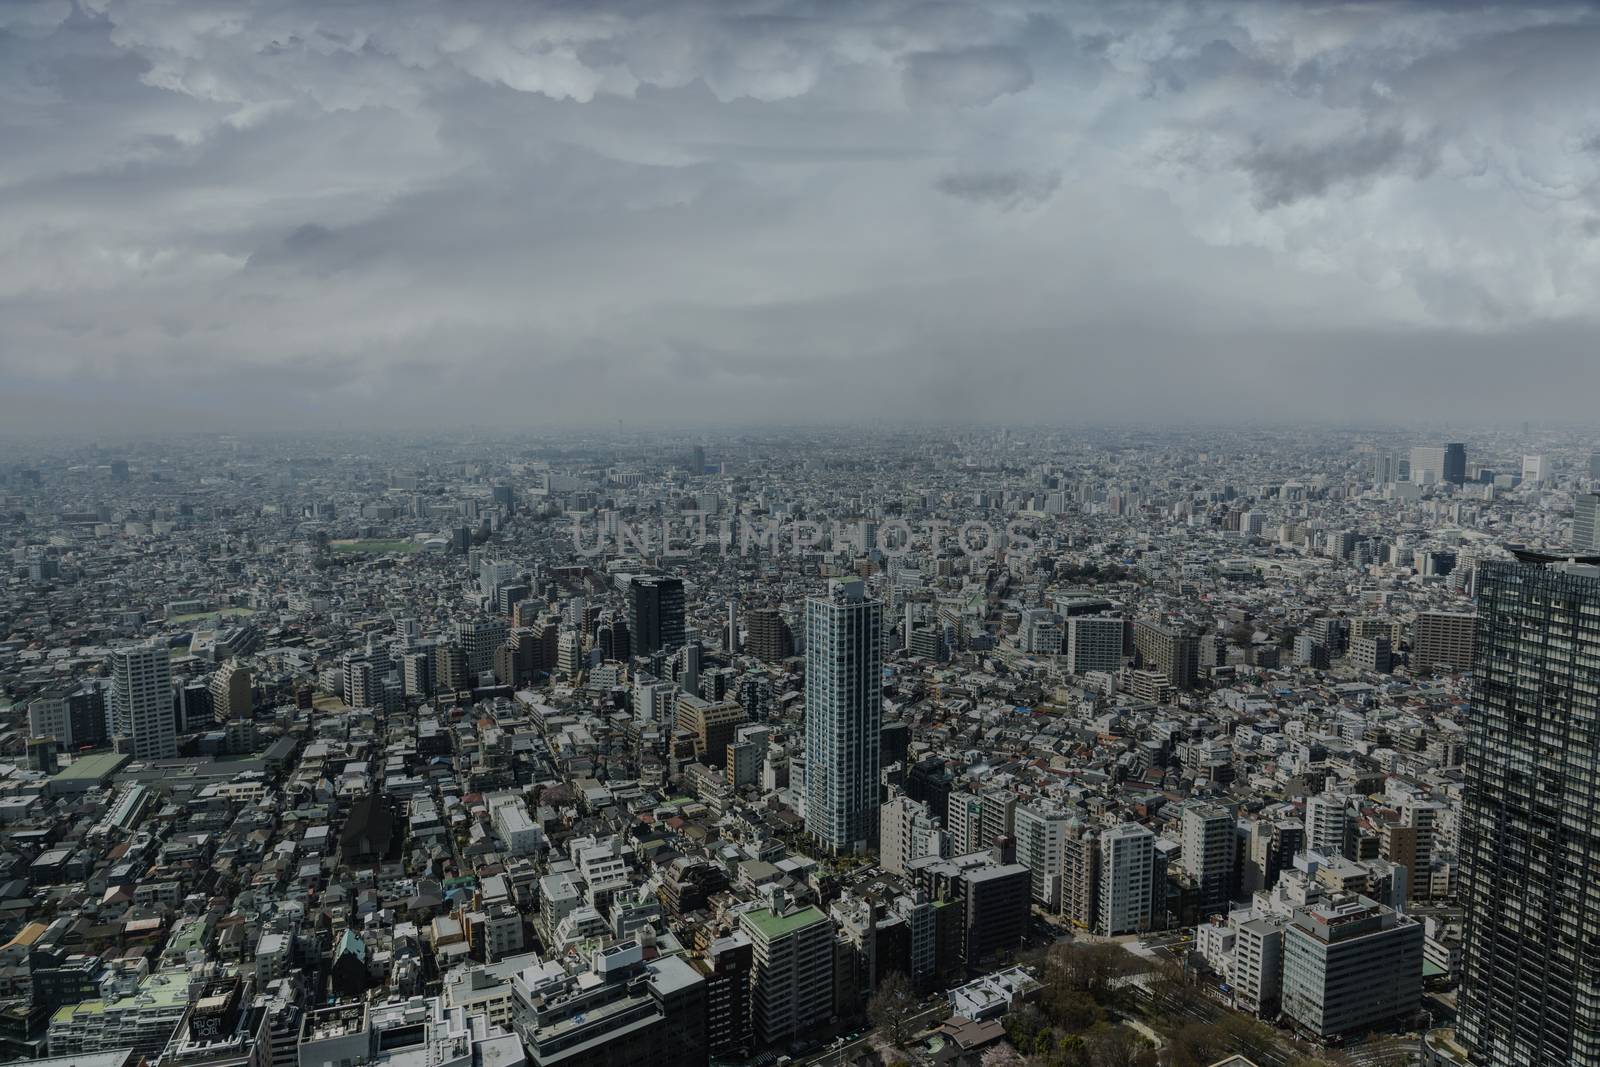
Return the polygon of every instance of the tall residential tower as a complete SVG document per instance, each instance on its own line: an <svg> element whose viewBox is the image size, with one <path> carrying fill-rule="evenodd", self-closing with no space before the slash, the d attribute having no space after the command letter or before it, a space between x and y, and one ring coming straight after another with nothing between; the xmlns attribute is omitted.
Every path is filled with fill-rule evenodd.
<svg viewBox="0 0 1600 1067"><path fill-rule="evenodd" d="M831 579L825 596L810 598L806 604L806 826L813 837L833 852L862 851L877 828L879 799L879 738L882 714L882 603L867 599L863 581Z"/></svg>
<svg viewBox="0 0 1600 1067"><path fill-rule="evenodd" d="M1600 812L1595 771L1600 759L1600 695L1595 664L1600 661L1600 566L1523 552L1520 561L1491 561L1480 564L1474 710L1469 729L1461 830L1462 898L1467 908L1458 1032L1471 1051L1470 1062L1485 1067L1551 1067L1570 1064L1600 1064L1600 878Z"/></svg>

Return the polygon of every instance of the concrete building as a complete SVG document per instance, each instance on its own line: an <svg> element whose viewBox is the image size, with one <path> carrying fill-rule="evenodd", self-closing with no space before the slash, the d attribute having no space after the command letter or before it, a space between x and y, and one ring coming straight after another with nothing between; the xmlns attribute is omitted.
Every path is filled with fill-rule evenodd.
<svg viewBox="0 0 1600 1067"><path fill-rule="evenodd" d="M252 672L248 666L234 659L229 659L213 675L209 685L214 719L218 724L238 720L249 720L253 714L252 691Z"/></svg>
<svg viewBox="0 0 1600 1067"><path fill-rule="evenodd" d="M1115 672L1121 667L1126 626L1123 619L1100 615L1078 615L1068 617L1065 622L1066 632L1065 643L1066 669L1070 674L1081 675L1093 671Z"/></svg>
<svg viewBox="0 0 1600 1067"><path fill-rule="evenodd" d="M1237 838L1234 815L1227 809L1213 805L1190 804L1184 808L1181 823L1183 865L1196 882L1199 898L1199 908L1201 916L1228 911L1237 864Z"/></svg>
<svg viewBox="0 0 1600 1067"><path fill-rule="evenodd" d="M1404 1022L1416 1013L1421 1004L1424 928L1419 923L1365 897L1344 895L1298 912L1285 929L1284 942L1282 1011L1297 1027L1319 1038L1355 1036L1384 1025Z"/></svg>
<svg viewBox="0 0 1600 1067"><path fill-rule="evenodd" d="M1474 661L1477 619L1473 614L1436 611L1419 612L1413 626L1410 666L1413 676L1424 677L1446 667L1459 671L1471 671Z"/></svg>
<svg viewBox="0 0 1600 1067"><path fill-rule="evenodd" d="M806 829L818 843L835 853L865 850L877 829L880 733L882 722L882 603L867 599L862 581L832 579L825 596L809 598L806 603L805 741L807 762L806 797Z"/></svg>
<svg viewBox="0 0 1600 1067"><path fill-rule="evenodd" d="M1153 619L1141 619L1136 622L1134 630L1134 647L1142 663L1154 673L1164 674L1169 683L1179 689L1191 689L1198 677L1199 655L1199 636L1186 630L1182 626Z"/></svg>
<svg viewBox="0 0 1600 1067"><path fill-rule="evenodd" d="M1099 834L1099 883L1097 893L1097 918L1095 932L1103 936L1115 936L1149 929L1152 918L1152 888L1155 834L1139 823L1122 823Z"/></svg>
<svg viewBox="0 0 1600 1067"><path fill-rule="evenodd" d="M1014 817L1017 861L1029 869L1032 900L1053 912L1060 910L1062 897L1063 854L1071 817L1065 810L1040 800L1016 806Z"/></svg>
<svg viewBox="0 0 1600 1067"><path fill-rule="evenodd" d="M772 905L739 913L740 928L751 941L754 960L751 975L751 1012L757 1041L764 1045L776 1045L826 1020L833 1010L834 976L834 930L826 914L814 907L794 907L781 898Z"/></svg>
<svg viewBox="0 0 1600 1067"><path fill-rule="evenodd" d="M138 759L162 759L176 756L177 751L170 657L167 647L156 645L141 645L114 651L110 658L112 730L115 736L124 739L128 752Z"/></svg>

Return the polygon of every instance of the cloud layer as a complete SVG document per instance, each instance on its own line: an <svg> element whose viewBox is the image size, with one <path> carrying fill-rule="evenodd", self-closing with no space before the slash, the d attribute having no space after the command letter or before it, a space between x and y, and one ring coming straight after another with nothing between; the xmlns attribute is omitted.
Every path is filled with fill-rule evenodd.
<svg viewBox="0 0 1600 1067"><path fill-rule="evenodd" d="M1594 342L1600 263L1600 17L1592 5L1193 3L664 2L413 2L13 0L0 8L0 425L7 429L301 428L320 425L652 423L901 419L1584 417L1600 377Z"/></svg>

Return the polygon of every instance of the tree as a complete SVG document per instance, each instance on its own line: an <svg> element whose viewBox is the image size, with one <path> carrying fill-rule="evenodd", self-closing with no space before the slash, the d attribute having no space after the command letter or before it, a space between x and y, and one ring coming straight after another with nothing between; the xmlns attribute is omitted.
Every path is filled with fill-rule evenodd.
<svg viewBox="0 0 1600 1067"><path fill-rule="evenodd" d="M1220 1028L1211 1024L1194 1022L1183 1026L1172 1034L1170 1044L1170 1067L1207 1067L1229 1054L1227 1037Z"/></svg>
<svg viewBox="0 0 1600 1067"><path fill-rule="evenodd" d="M892 1047L903 1048L911 1035L911 1021L916 1016L919 1005L911 984L903 973L896 971L888 974L880 981L867 1006L868 1016L874 1026L878 1028Z"/></svg>
<svg viewBox="0 0 1600 1067"><path fill-rule="evenodd" d="M1156 1057L1143 1040L1126 1026L1103 1027L1090 1038L1091 1057L1094 1067L1144 1067L1156 1064Z"/></svg>

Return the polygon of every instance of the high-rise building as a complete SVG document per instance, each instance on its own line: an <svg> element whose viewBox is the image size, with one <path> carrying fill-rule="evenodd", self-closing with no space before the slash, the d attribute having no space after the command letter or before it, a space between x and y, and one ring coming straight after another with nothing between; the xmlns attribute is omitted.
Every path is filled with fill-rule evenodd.
<svg viewBox="0 0 1600 1067"><path fill-rule="evenodd" d="M1193 686L1198 675L1199 657L1199 637L1176 624L1169 624L1151 619L1141 619L1135 624L1134 645L1144 665L1157 672L1164 673L1171 684L1180 689L1187 689Z"/></svg>
<svg viewBox="0 0 1600 1067"><path fill-rule="evenodd" d="M110 674L112 685L111 720L114 734L123 739L130 753L138 759L172 758L177 755L176 730L169 649L164 646L149 644L116 650L110 656Z"/></svg>
<svg viewBox="0 0 1600 1067"><path fill-rule="evenodd" d="M1523 455L1522 460L1521 480L1525 484L1540 484L1547 480L1548 474L1548 465L1546 457L1540 453L1533 455Z"/></svg>
<svg viewBox="0 0 1600 1067"><path fill-rule="evenodd" d="M237 660L229 659L213 674L209 686L215 723L224 723L235 720L249 720L252 716L252 674L250 668Z"/></svg>
<svg viewBox="0 0 1600 1067"><path fill-rule="evenodd" d="M1460 443L1451 443L1444 446L1418 447L1412 449L1410 455L1410 479L1417 484L1449 483L1456 485L1464 484L1466 477L1466 457L1464 445Z"/></svg>
<svg viewBox="0 0 1600 1067"><path fill-rule="evenodd" d="M1062 891L1063 852L1071 818L1067 811L1041 801L1016 806L1014 813L1014 830L1018 862L1028 867L1030 874L1030 888L1033 901L1053 911L1060 910Z"/></svg>
<svg viewBox="0 0 1600 1067"><path fill-rule="evenodd" d="M1424 930L1420 923L1368 898L1351 895L1299 910L1284 931L1282 1010L1299 1028L1320 1039L1364 1033L1380 1025L1408 1020L1421 1006Z"/></svg>
<svg viewBox="0 0 1600 1067"><path fill-rule="evenodd" d="M825 913L813 906L795 907L780 899L773 906L740 913L740 928L751 940L754 956L751 985L751 1013L757 1040L771 1046L826 1020L833 1010L834 976L834 926Z"/></svg>
<svg viewBox="0 0 1600 1067"><path fill-rule="evenodd" d="M495 651L506 641L508 629L505 619L483 616L457 621L456 637L465 657L467 672L473 685L480 675L493 672Z"/></svg>
<svg viewBox="0 0 1600 1067"><path fill-rule="evenodd" d="M747 637L745 649L747 653L767 662L776 662L794 655L792 634L780 611L775 608L761 608L751 611L747 620Z"/></svg>
<svg viewBox="0 0 1600 1067"><path fill-rule="evenodd" d="M1600 656L1600 567L1526 553L1520 561L1487 561L1479 565L1477 658L1461 821L1462 899L1466 906L1459 1029L1473 1065L1512 1067L1600 1063L1600 976L1595 965L1600 923L1600 880L1594 876L1594 858L1600 855L1600 815L1593 769L1600 752L1593 725L1600 717L1600 693L1593 684L1595 659Z"/></svg>
<svg viewBox="0 0 1600 1067"><path fill-rule="evenodd" d="M1586 492L1577 495L1574 505L1574 515L1571 539L1571 546L1575 553L1584 554L1600 553L1600 493Z"/></svg>
<svg viewBox="0 0 1600 1067"><path fill-rule="evenodd" d="M1098 917L1097 904L1099 876L1099 847L1097 838L1091 826L1080 817L1069 824L1062 848L1062 891L1061 914L1081 930L1095 927Z"/></svg>
<svg viewBox="0 0 1600 1067"><path fill-rule="evenodd" d="M1201 916L1226 912L1229 908L1237 856L1237 840L1234 816L1227 809L1213 805L1191 804L1184 809L1182 817L1182 863L1195 881L1199 892L1199 908Z"/></svg>
<svg viewBox="0 0 1600 1067"><path fill-rule="evenodd" d="M1349 829L1349 798L1335 793L1325 793L1307 798L1304 825L1306 846L1325 855L1344 855L1347 851L1347 836Z"/></svg>
<svg viewBox="0 0 1600 1067"><path fill-rule="evenodd" d="M1460 443L1449 443L1444 447L1443 468L1443 480L1453 485L1463 485L1466 480L1466 454L1464 445Z"/></svg>
<svg viewBox="0 0 1600 1067"><path fill-rule="evenodd" d="M636 575L628 582L629 626L633 654L644 656L663 650L670 651L683 645L685 637L685 602L683 582L678 578L661 575Z"/></svg>
<svg viewBox="0 0 1600 1067"><path fill-rule="evenodd" d="M1096 615L1069 616L1066 620L1066 668L1069 673L1081 675L1091 671L1115 672L1120 668L1124 642L1125 624L1122 618Z"/></svg>
<svg viewBox="0 0 1600 1067"><path fill-rule="evenodd" d="M1115 936L1143 931L1151 924L1152 887L1155 834L1139 823L1122 823L1103 832L1099 838L1100 848L1096 932L1103 936Z"/></svg>
<svg viewBox="0 0 1600 1067"><path fill-rule="evenodd" d="M1435 611L1418 612L1413 628L1410 665L1412 673L1419 677L1432 674L1435 670L1445 666L1461 671L1470 670L1473 664L1477 624L1475 616L1469 613L1455 613Z"/></svg>
<svg viewBox="0 0 1600 1067"><path fill-rule="evenodd" d="M879 799L879 749L882 714L882 603L867 599L863 581L831 579L825 596L809 598L806 605L805 743L808 766L806 788L806 829L818 842L834 852L862 851L875 834Z"/></svg>

